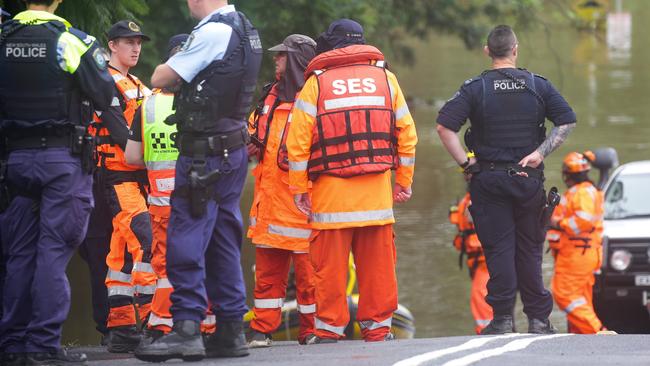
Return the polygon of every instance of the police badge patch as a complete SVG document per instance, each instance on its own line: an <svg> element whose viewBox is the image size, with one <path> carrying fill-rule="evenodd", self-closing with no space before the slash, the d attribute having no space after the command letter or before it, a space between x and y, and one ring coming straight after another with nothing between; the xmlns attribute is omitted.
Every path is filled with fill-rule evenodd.
<svg viewBox="0 0 650 366"><path fill-rule="evenodd" d="M140 32L140 27L136 24L133 22L129 22L128 25L129 29L133 31L134 32Z"/></svg>
<svg viewBox="0 0 650 366"><path fill-rule="evenodd" d="M98 48L93 52L92 57L97 67L101 70L105 70L107 67L107 61L109 58L107 52L102 48Z"/></svg>

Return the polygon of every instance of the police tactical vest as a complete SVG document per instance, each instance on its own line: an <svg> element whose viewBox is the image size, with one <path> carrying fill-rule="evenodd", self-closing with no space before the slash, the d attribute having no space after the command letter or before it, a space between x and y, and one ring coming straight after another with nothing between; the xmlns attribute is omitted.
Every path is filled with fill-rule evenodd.
<svg viewBox="0 0 650 366"><path fill-rule="evenodd" d="M480 77L483 89L482 110L482 120L480 124L471 126L477 134L478 142L481 145L499 148L522 148L532 146L537 147L544 138L542 130L545 119L544 108L535 94L535 76L528 71L520 70L510 73L516 80L494 70L490 70L483 73Z"/></svg>
<svg viewBox="0 0 650 366"><path fill-rule="evenodd" d="M22 24L14 20L3 23L0 48L0 127L21 128L28 128L36 126L68 125L81 123L78 111L72 111L73 107L79 108L80 92L74 85L73 76L61 69L57 56L57 49L59 36L66 31L66 26L58 20L36 25Z"/></svg>
<svg viewBox="0 0 650 366"><path fill-rule="evenodd" d="M347 59L347 64L314 71L319 85L319 92L308 171L310 178L314 181L321 173L341 177L349 177L366 174L383 172L397 167L397 145L395 116L392 106L392 97L383 59L373 65L369 59L360 60L353 50L366 51L371 46L351 46L350 54L343 57ZM318 56L314 62L319 63L319 57L327 58L329 52ZM332 57L332 64L337 64L339 57Z"/></svg>
<svg viewBox="0 0 650 366"><path fill-rule="evenodd" d="M179 95L177 103L178 110L176 118L179 132L185 133L212 134L231 132L245 128L245 120L249 112L252 102L262 58L262 45L257 31L242 12L233 12L226 14L215 14L206 24L210 22L223 23L231 27L233 31L227 49L223 58L213 62L203 70L189 83L184 83Z"/></svg>
<svg viewBox="0 0 650 366"><path fill-rule="evenodd" d="M164 206L169 206L171 193L174 189L175 175L175 165L179 153L175 143L177 131L176 126L164 123L167 117L173 113L173 102L174 96L170 94L156 93L146 99L142 106L142 137L144 153L143 159L147 168L150 190L148 201L149 205Z"/></svg>

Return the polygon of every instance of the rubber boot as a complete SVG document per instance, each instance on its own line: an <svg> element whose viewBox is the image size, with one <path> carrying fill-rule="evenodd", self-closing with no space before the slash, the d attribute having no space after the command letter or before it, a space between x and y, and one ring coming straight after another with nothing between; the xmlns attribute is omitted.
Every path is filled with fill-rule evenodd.
<svg viewBox="0 0 650 366"><path fill-rule="evenodd" d="M514 327L514 323L512 315L502 315L500 316L495 316L493 320L479 333L482 335L493 335L511 333L515 333Z"/></svg>
<svg viewBox="0 0 650 366"><path fill-rule="evenodd" d="M135 326L121 326L117 327L109 328L109 335L108 339L107 350L112 353L126 353L131 352L136 349L136 348L140 342L141 335L140 334Z"/></svg>
<svg viewBox="0 0 650 366"><path fill-rule="evenodd" d="M557 329L551 324L549 318L543 321L535 318L529 318L529 324L528 333L539 334L557 334Z"/></svg>
<svg viewBox="0 0 650 366"><path fill-rule="evenodd" d="M249 355L248 347L243 330L243 324L240 320L233 322L219 322L215 333L207 338L206 347L206 353L208 358L223 357L243 357Z"/></svg>
<svg viewBox="0 0 650 366"><path fill-rule="evenodd" d="M147 345L142 345L135 350L135 357L140 360L151 362L163 362L170 359L179 358L185 361L201 361L205 356L205 349L200 331L200 323L189 320L183 320L175 322L171 332L167 334Z"/></svg>

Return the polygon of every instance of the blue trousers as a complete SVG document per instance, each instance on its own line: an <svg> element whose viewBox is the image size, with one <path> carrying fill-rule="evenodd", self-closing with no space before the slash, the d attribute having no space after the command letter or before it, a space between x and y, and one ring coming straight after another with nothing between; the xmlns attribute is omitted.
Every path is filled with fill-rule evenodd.
<svg viewBox="0 0 650 366"><path fill-rule="evenodd" d="M240 209L240 198L247 172L247 153L244 147L231 152L226 163L222 157L208 157L207 162L208 171L218 169L225 172L214 186L219 201L210 200L207 206L207 212L202 218L192 218L190 211L190 204L187 198L174 196L171 203L172 209L168 229L167 258L167 267L168 277L173 286L171 313L175 322L183 320L201 321L205 316L209 301L217 321L241 321L243 316L247 312L245 288L240 260L243 235L243 226ZM176 165L176 177L175 184L177 188L188 185L188 177L192 159L186 156L180 156Z"/></svg>
<svg viewBox="0 0 650 366"><path fill-rule="evenodd" d="M495 316L512 314L514 310L516 291L519 290L524 307L523 311L529 318L546 319L552 311L553 301L550 293L545 289L542 277L542 262L545 233L539 218L546 199L541 179L508 175L506 171L483 171L471 177L470 192L472 203L469 207L479 239L484 251L490 277L487 287L488 293L486 297L487 303L492 306Z"/></svg>
<svg viewBox="0 0 650 366"><path fill-rule="evenodd" d="M71 257L85 235L89 215L94 203L91 192L92 176L82 173L79 158L71 155L69 149L63 148L21 150L10 152L8 160L8 180L10 185L19 189L21 193L12 202L2 219L1 235L6 267L6 274L3 298L3 316L0 322L0 350L9 353L36 352L49 352L59 350L62 326L68 314L70 303L70 288L65 271Z"/></svg>

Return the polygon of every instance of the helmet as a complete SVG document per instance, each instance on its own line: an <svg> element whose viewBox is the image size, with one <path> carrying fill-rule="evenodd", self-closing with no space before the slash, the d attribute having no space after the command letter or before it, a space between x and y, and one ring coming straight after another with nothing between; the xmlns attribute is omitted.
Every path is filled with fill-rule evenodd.
<svg viewBox="0 0 650 366"><path fill-rule="evenodd" d="M562 172L572 174L579 173L589 171L591 168L590 162L595 160L595 156L590 150L584 153L572 152L565 156L562 167Z"/></svg>

